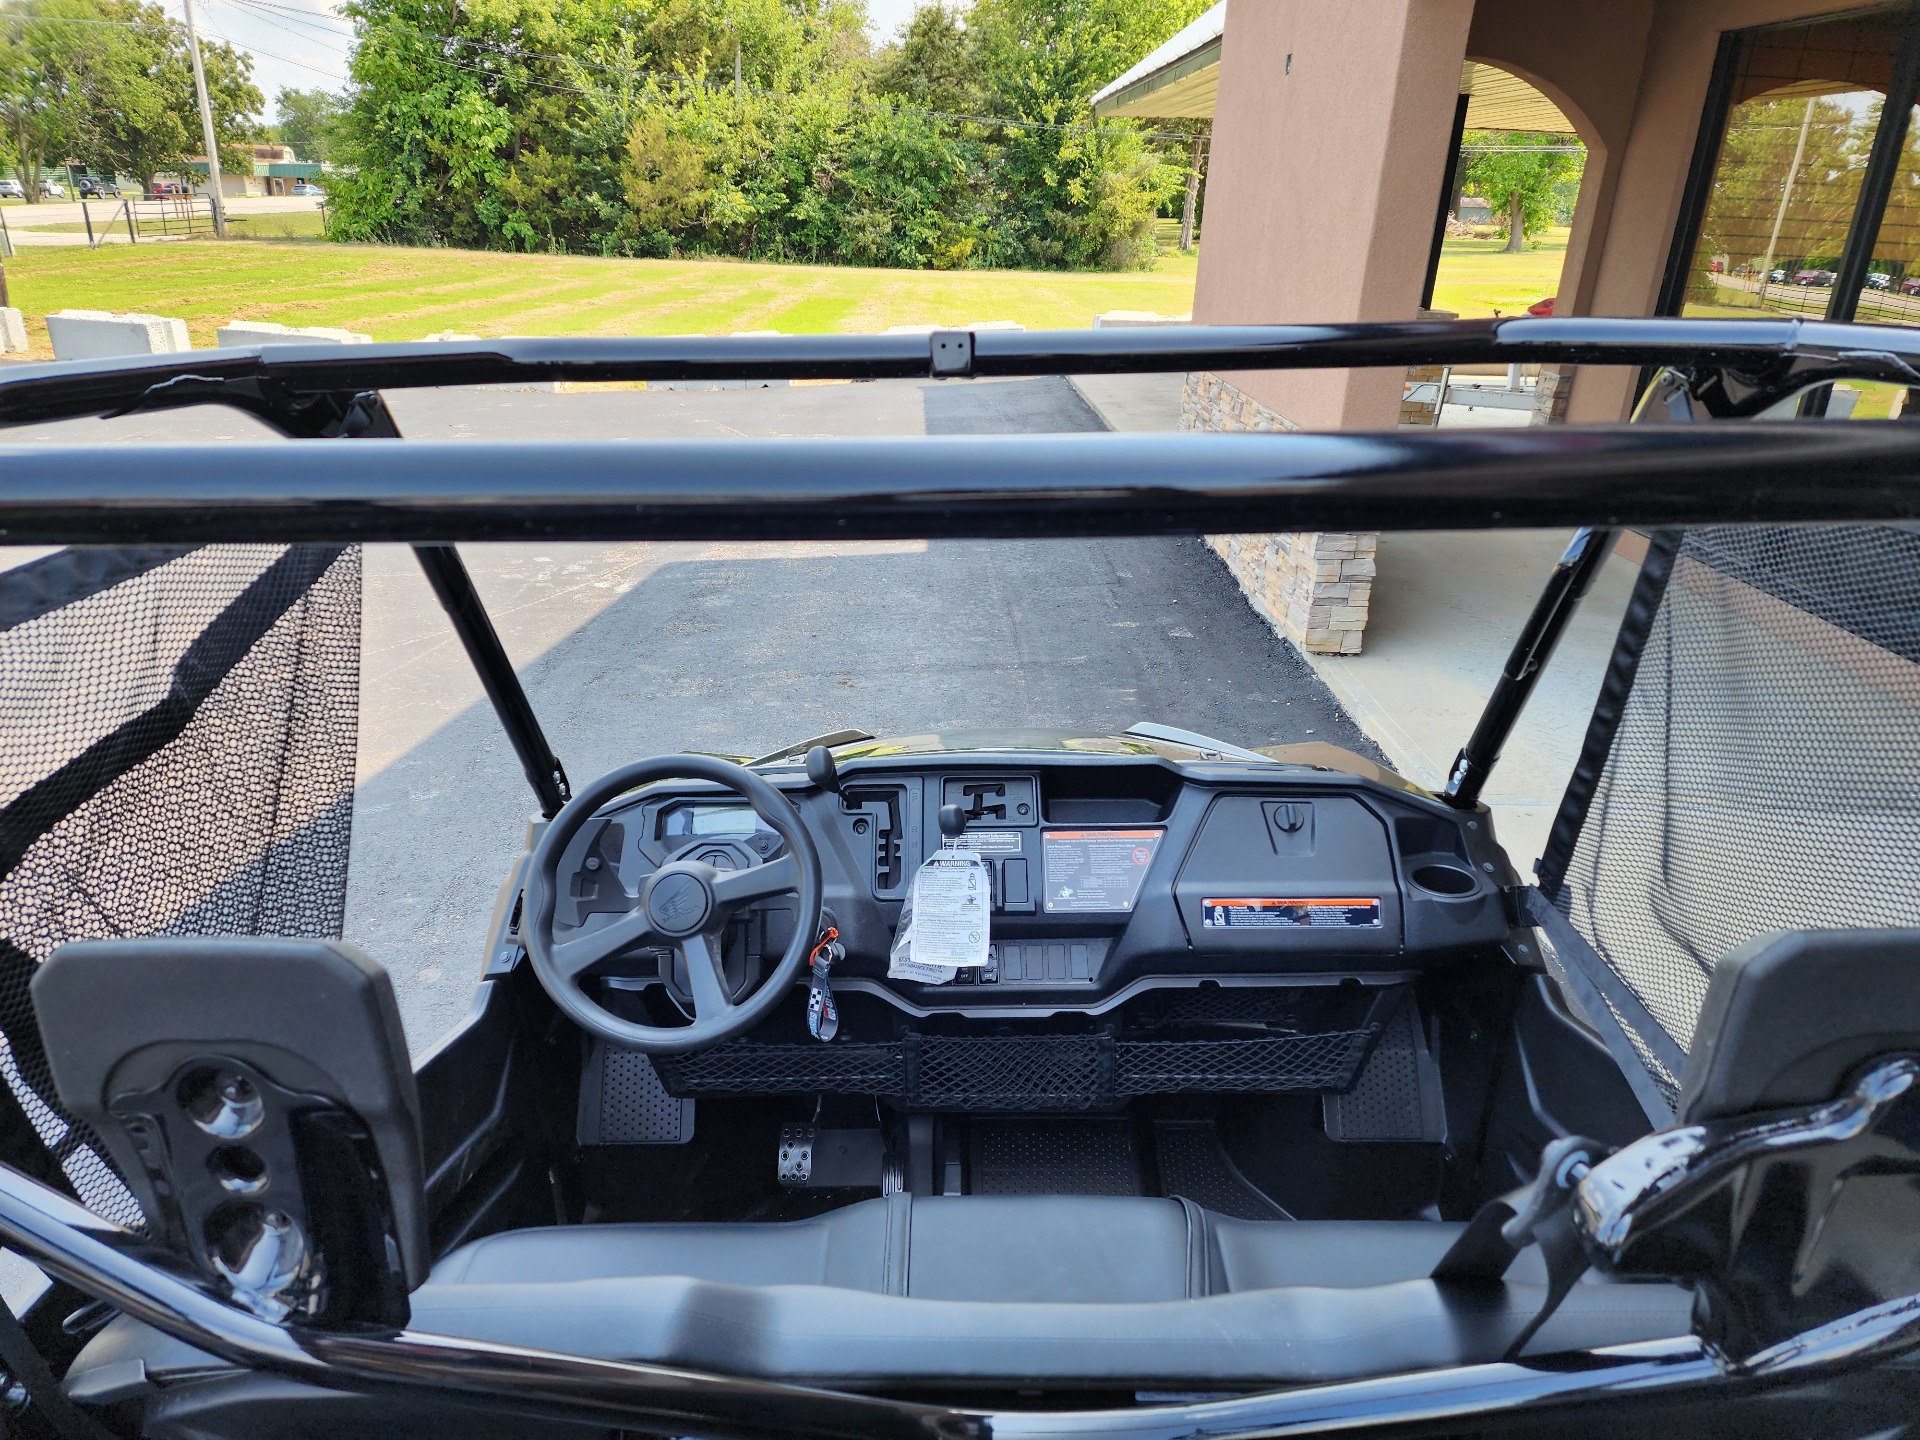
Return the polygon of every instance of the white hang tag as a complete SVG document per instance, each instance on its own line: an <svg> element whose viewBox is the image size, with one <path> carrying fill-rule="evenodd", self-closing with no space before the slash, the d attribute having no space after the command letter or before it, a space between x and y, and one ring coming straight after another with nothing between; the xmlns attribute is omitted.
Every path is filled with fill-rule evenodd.
<svg viewBox="0 0 1920 1440"><path fill-rule="evenodd" d="M991 879L984 859L974 851L942 850L930 857L916 873L890 954L889 977L942 984L955 978L954 971L986 964L990 940Z"/></svg>

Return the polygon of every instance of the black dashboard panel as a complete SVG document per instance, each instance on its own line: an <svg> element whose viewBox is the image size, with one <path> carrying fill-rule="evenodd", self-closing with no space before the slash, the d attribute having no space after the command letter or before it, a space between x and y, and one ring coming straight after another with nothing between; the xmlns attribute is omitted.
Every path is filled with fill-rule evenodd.
<svg viewBox="0 0 1920 1440"><path fill-rule="evenodd" d="M833 972L834 987L868 992L911 1014L1102 1012L1146 988L1203 984L1313 984L1407 980L1432 958L1504 939L1509 924L1500 887L1514 879L1482 812L1454 812L1426 795L1361 776L1303 765L1015 752L859 758L841 765L838 794L811 785L798 767L761 770L801 809L822 856L826 909L848 952ZM623 910L654 866L687 853L727 869L778 856L780 843L735 797L696 782L642 792L608 808L606 826L583 830L563 921L593 923L593 914ZM941 986L888 978L887 955L916 868L943 844L976 849L989 864L994 890L990 961ZM728 943L743 967L782 945L793 919L776 899ZM960 811L958 834L943 835L936 817L942 804Z"/></svg>
<svg viewBox="0 0 1920 1440"><path fill-rule="evenodd" d="M1376 964L1382 956L1398 961L1404 949L1402 910L1388 823L1357 797L1314 793L1299 788L1281 798L1261 794L1217 795L1212 801L1173 886L1189 942L1200 953L1258 954L1280 968L1344 956L1353 965Z"/></svg>

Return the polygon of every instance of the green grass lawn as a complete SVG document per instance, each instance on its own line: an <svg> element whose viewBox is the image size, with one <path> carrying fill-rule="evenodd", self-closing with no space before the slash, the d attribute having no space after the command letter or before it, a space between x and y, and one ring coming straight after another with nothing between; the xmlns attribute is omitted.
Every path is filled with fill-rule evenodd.
<svg viewBox="0 0 1920 1440"><path fill-rule="evenodd" d="M1099 312L1123 308L1176 315L1191 311L1198 252L1178 254L1168 225L1163 255L1151 271L1123 273L980 271L940 272L707 260L653 261L332 244L311 237L320 222L316 213L234 217L235 239L99 248L24 248L6 266L12 301L25 312L36 358L50 358L43 318L51 310L78 307L185 317L196 345L212 345L216 327L234 318L351 328L384 340L410 340L443 330L490 335L724 334L745 329L819 334L868 332L904 324L956 325L1009 319L1033 328L1085 328ZM1556 289L1567 239L1563 229L1520 256L1504 255L1499 240L1448 241L1439 273L1435 305L1470 317L1517 313Z"/></svg>
<svg viewBox="0 0 1920 1440"><path fill-rule="evenodd" d="M287 241L265 243L232 240L68 249L24 248L6 266L12 301L25 312L37 358L49 358L43 316L63 307L145 312L186 318L196 345L212 345L216 327L232 318L351 328L384 340L409 340L443 330L492 335L718 334L763 328L794 333L864 332L901 324L958 325L1005 318L1033 328L1085 328L1099 312L1122 308L1180 315L1191 309L1196 255L1167 254L1152 271L1115 274L1008 271L928 272L828 266L756 264L720 260L658 261L493 253ZM296 217L259 216L248 225Z"/></svg>
<svg viewBox="0 0 1920 1440"><path fill-rule="evenodd" d="M1504 240L1451 239L1445 242L1436 278L1434 308L1457 313L1462 319L1520 315L1533 303L1557 293L1566 252L1569 230L1553 228L1528 251L1515 255L1504 254Z"/></svg>

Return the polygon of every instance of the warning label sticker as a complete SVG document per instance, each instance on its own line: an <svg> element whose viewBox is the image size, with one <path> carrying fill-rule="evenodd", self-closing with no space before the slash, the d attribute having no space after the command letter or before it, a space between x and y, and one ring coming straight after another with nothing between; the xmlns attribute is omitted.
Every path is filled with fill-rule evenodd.
<svg viewBox="0 0 1920 1440"><path fill-rule="evenodd" d="M969 831L956 836L942 837L942 848L971 850L982 855L1020 855L1022 847L1020 834L1016 831Z"/></svg>
<svg viewBox="0 0 1920 1440"><path fill-rule="evenodd" d="M1203 898L1203 927L1208 928L1350 928L1378 927L1381 923L1381 902L1377 897L1299 898Z"/></svg>
<svg viewBox="0 0 1920 1440"><path fill-rule="evenodd" d="M1044 908L1047 913L1130 913L1165 832L1158 828L1125 830L1064 830L1043 832Z"/></svg>

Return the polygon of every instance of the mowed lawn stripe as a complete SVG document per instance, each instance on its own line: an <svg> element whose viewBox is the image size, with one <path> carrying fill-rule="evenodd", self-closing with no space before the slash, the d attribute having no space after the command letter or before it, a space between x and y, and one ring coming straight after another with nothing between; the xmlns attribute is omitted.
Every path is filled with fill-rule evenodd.
<svg viewBox="0 0 1920 1440"><path fill-rule="evenodd" d="M7 264L12 300L26 313L36 358L49 358L43 316L63 307L137 311L184 317L197 344L211 343L215 327L233 317L351 328L385 339L413 339L444 329L483 334L725 333L737 330L778 329L794 333L859 332L900 324L954 324L1007 318L1032 328L1083 327L1099 312L1120 307L1180 315L1191 308L1194 258L1170 254L1152 272L932 272L711 260L639 260L332 244L308 241L227 241L126 247L25 250Z"/></svg>

